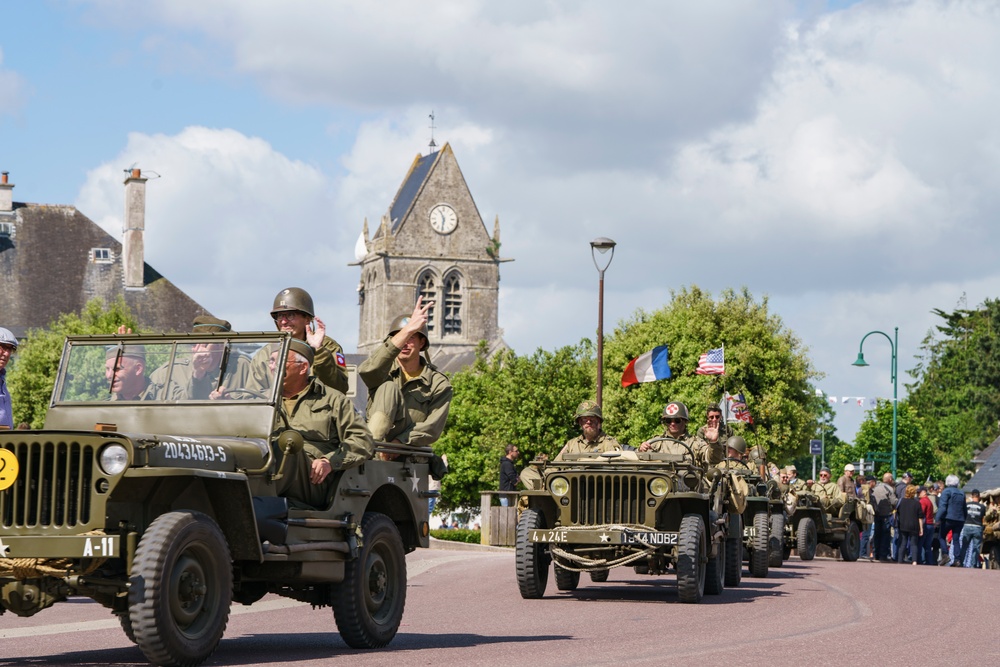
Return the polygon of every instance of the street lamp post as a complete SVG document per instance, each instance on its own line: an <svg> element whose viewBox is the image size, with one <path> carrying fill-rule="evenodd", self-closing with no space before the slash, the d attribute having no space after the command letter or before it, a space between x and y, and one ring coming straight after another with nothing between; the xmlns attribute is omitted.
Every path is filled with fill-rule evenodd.
<svg viewBox="0 0 1000 667"><path fill-rule="evenodd" d="M598 315L597 346L597 377L596 402L602 406L603 372L603 310L604 288L604 274L613 259L616 242L606 237L599 237L590 242L594 264L599 273L599 292ZM598 255L607 256L607 261L603 263L603 268L598 262Z"/></svg>
<svg viewBox="0 0 1000 667"><path fill-rule="evenodd" d="M852 365L861 367L868 366L863 357L863 345L868 336L875 334L880 334L888 339L891 349L891 378L893 385L892 418L892 430L891 471L894 479L896 478L897 468L897 407L898 399L897 395L898 381L897 365L898 359L898 327L895 327L893 339L884 332L877 330L867 333L860 341L858 358Z"/></svg>

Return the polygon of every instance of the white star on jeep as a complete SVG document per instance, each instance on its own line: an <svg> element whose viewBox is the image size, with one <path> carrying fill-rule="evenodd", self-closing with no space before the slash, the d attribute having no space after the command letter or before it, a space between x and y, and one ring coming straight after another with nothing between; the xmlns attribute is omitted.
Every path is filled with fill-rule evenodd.
<svg viewBox="0 0 1000 667"><path fill-rule="evenodd" d="M0 538L0 557L7 557L9 548L8 546L4 544L2 538Z"/></svg>
<svg viewBox="0 0 1000 667"><path fill-rule="evenodd" d="M414 492L418 492L418 482L419 482L418 478L414 477L413 477L411 481L412 481L412 491Z"/></svg>
<svg viewBox="0 0 1000 667"><path fill-rule="evenodd" d="M600 538L602 543L610 542L609 541L611 536L606 533L602 533L603 534L599 535Z"/></svg>

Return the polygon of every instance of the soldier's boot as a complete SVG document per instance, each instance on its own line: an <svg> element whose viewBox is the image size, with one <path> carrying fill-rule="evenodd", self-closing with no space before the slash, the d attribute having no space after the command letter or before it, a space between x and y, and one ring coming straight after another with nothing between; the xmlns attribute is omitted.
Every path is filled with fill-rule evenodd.
<svg viewBox="0 0 1000 667"><path fill-rule="evenodd" d="M368 418L368 427L374 440L383 442L387 440L387 437L393 425L391 418L386 414L382 412L372 412ZM398 456L394 454L379 453L378 458L382 460L393 460Z"/></svg>

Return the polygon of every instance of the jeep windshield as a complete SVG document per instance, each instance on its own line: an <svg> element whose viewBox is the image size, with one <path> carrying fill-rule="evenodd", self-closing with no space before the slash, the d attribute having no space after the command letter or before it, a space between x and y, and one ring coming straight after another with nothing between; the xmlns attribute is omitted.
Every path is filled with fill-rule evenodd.
<svg viewBox="0 0 1000 667"><path fill-rule="evenodd" d="M287 354L287 333L257 333L253 334L203 334L76 336L67 338L46 419L45 429L93 430L100 427L133 432L187 434L238 434L257 437L266 436L271 430L284 363L273 363Z"/></svg>

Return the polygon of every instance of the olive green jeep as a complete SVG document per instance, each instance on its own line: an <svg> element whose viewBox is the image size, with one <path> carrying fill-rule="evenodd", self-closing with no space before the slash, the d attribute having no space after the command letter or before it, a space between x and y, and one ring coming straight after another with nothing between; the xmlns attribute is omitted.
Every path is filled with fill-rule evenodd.
<svg viewBox="0 0 1000 667"><path fill-rule="evenodd" d="M336 474L330 507L319 509L297 507L274 492L285 460L303 445L302 434L283 428L279 406L284 363L267 363L269 355L284 359L291 339L284 333L74 336L66 340L44 430L0 431L0 611L27 617L73 596L91 597L117 615L125 632L154 664L195 665L207 659L222 638L233 601L249 606L271 592L331 610L342 638L353 648L376 648L390 643L400 624L406 593L406 553L429 544L427 479L429 450L379 448L400 455L395 461L373 460ZM213 351L209 376L228 389L228 401L184 393L184 372L193 362L195 346ZM145 392L134 400L126 400L113 369L131 356L145 359ZM254 363L268 375L250 387L248 368Z"/></svg>
<svg viewBox="0 0 1000 667"><path fill-rule="evenodd" d="M689 451L683 455L626 450L592 454L570 454L562 461L545 463L542 468L543 489L522 492L518 500L521 511L516 533L516 570L518 586L523 599L541 598L546 590L550 562L554 565L557 589L570 592L578 587L581 573L586 572L594 582L606 581L611 568L629 566L642 575L676 574L679 601L697 604L705 594L720 594L725 585L738 586L741 569L742 518L732 507L730 476L719 469L704 470ZM682 442L668 438L656 438L673 442L687 449Z"/></svg>
<svg viewBox="0 0 1000 667"><path fill-rule="evenodd" d="M850 562L857 561L860 555L861 512L858 501L853 498L847 499L841 509L834 514L827 510L816 496L806 491L796 494L789 494L786 498L786 510L788 518L784 536L784 558L788 558L792 549L796 549L799 559L806 561L811 560L815 557L818 544L823 544L839 551L843 560Z"/></svg>

